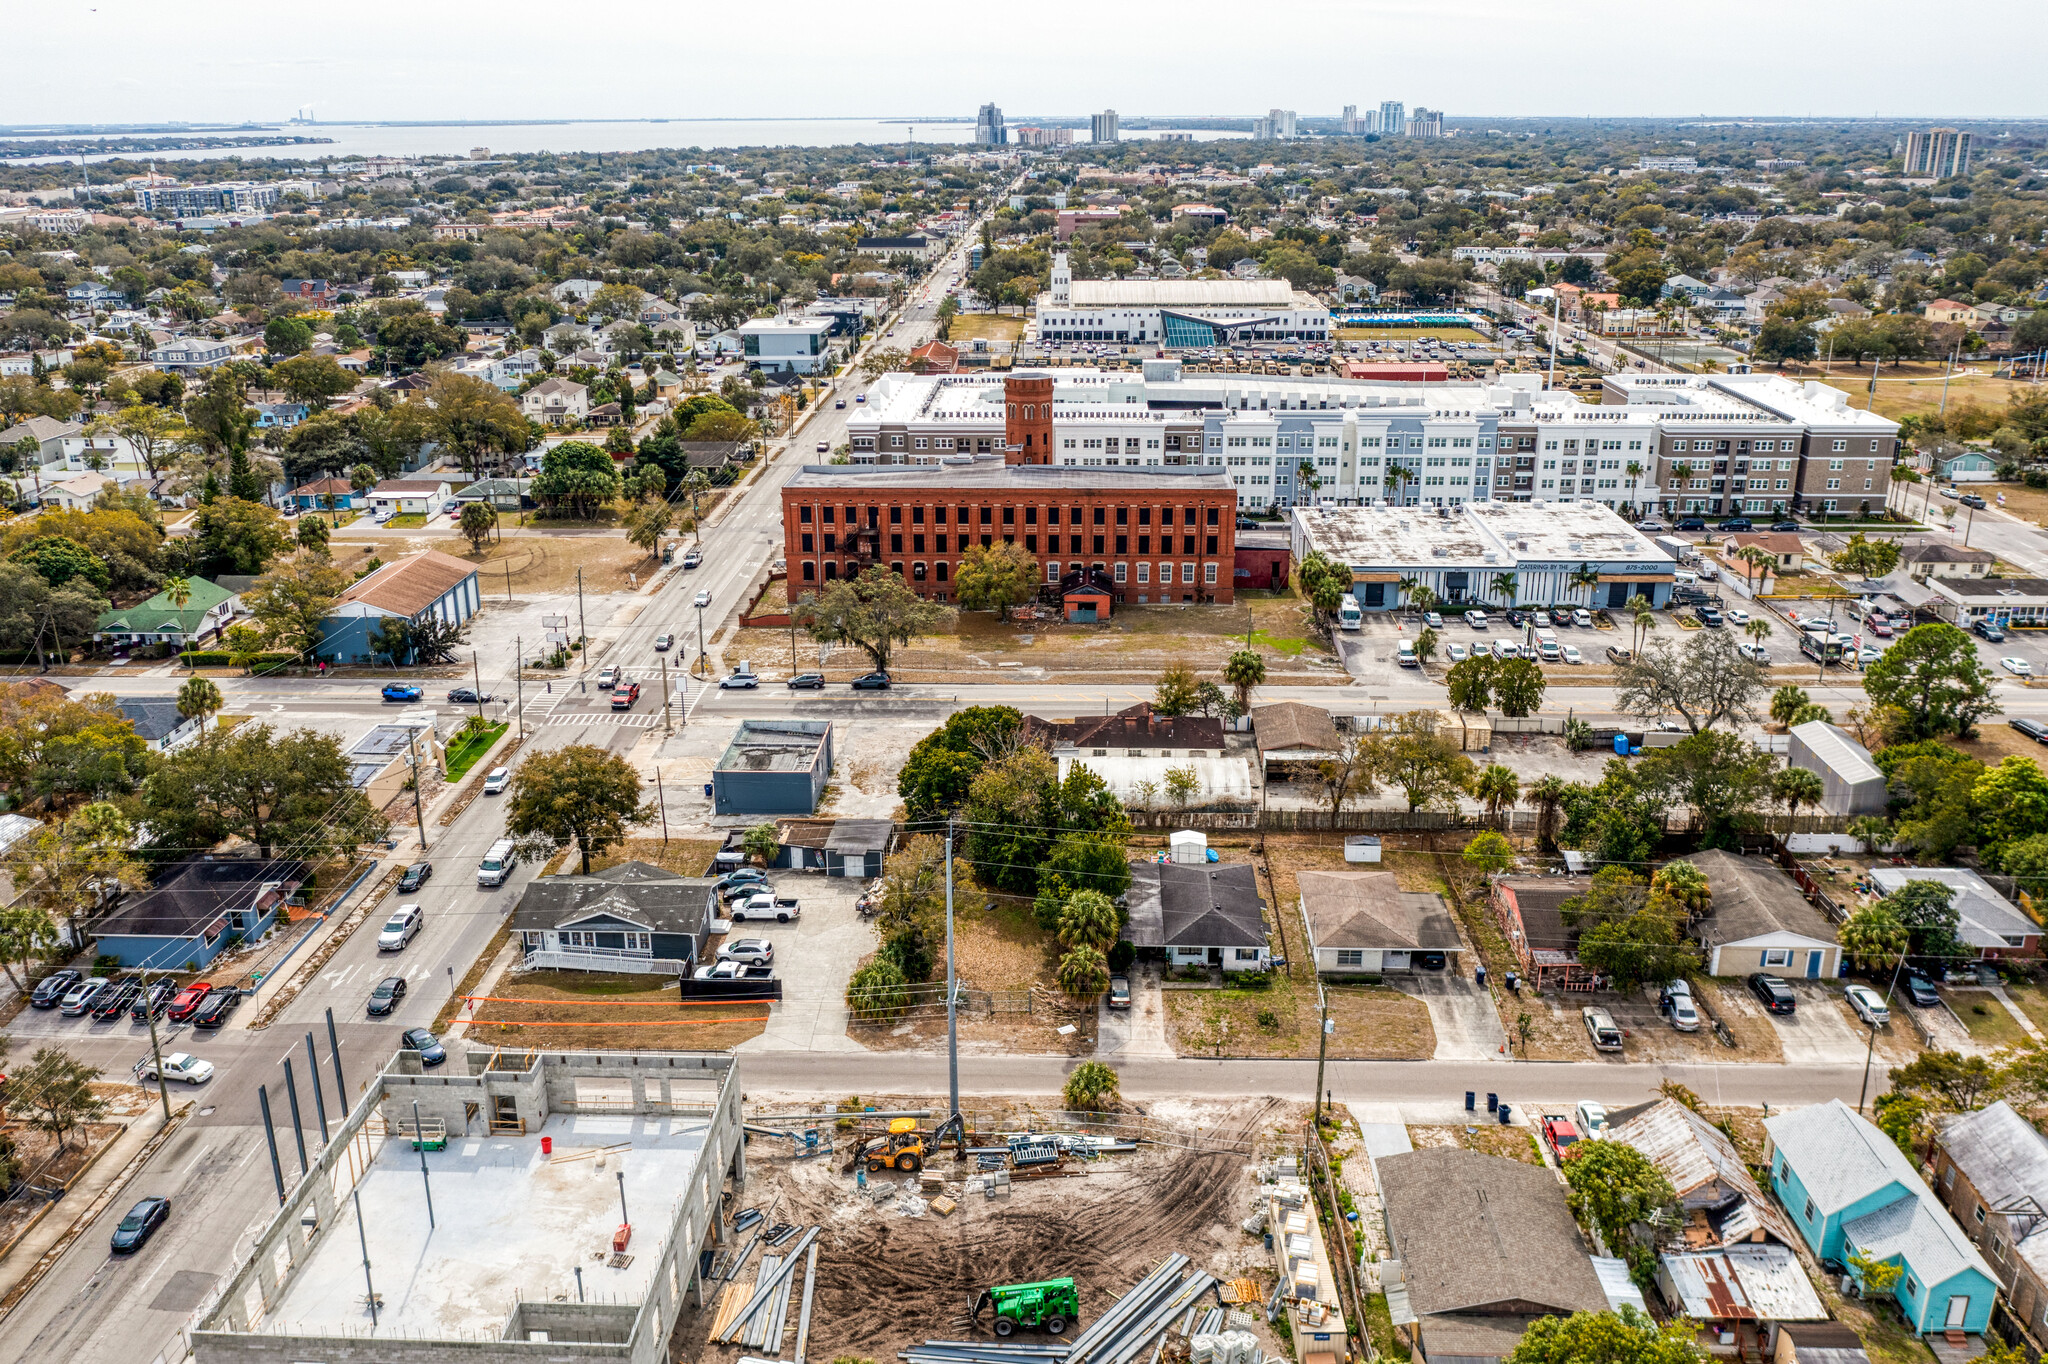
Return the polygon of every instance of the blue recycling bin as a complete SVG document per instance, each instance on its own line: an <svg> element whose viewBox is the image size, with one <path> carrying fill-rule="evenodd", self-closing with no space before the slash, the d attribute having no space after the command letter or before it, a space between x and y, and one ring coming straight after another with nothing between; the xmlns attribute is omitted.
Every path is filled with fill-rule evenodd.
<svg viewBox="0 0 2048 1364"><path fill-rule="evenodd" d="M705 798L709 799L713 797L713 786L710 782L703 785L703 791Z"/></svg>
<svg viewBox="0 0 2048 1364"><path fill-rule="evenodd" d="M1614 751L1620 756L1629 757L1630 747L1626 734L1616 734L1613 743Z"/></svg>

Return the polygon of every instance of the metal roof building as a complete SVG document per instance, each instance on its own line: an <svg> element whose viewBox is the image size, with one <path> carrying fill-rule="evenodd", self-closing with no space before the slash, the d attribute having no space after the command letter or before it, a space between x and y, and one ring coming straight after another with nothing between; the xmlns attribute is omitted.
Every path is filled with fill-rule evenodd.
<svg viewBox="0 0 2048 1364"><path fill-rule="evenodd" d="M1823 721L1813 721L1791 727L1789 734L1788 765L1803 768L1821 776L1823 784L1822 808L1830 813L1851 816L1884 813L1887 803L1887 781L1866 748L1836 725Z"/></svg>

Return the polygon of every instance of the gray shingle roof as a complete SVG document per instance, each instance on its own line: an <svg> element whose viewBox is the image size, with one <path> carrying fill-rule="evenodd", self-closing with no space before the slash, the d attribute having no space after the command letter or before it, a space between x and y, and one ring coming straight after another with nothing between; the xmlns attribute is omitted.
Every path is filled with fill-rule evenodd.
<svg viewBox="0 0 2048 1364"><path fill-rule="evenodd" d="M1718 849L1694 854L1682 859L1696 865L1707 879L1712 897L1712 912L1701 928L1702 940L1710 945L1725 945L1773 933L1790 933L1824 943L1836 942L1835 932L1808 901L1793 880L1772 864Z"/></svg>
<svg viewBox="0 0 2048 1364"><path fill-rule="evenodd" d="M1304 911L1316 948L1461 951L1462 944L1441 896L1428 892L1402 892L1393 873L1382 871L1303 871L1296 873Z"/></svg>
<svg viewBox="0 0 2048 1364"><path fill-rule="evenodd" d="M557 927L598 914L613 914L655 932L694 934L703 931L711 913L712 881L685 877L636 860L588 876L572 875L541 877L527 885L508 923L517 931L534 932Z"/></svg>
<svg viewBox="0 0 2048 1364"><path fill-rule="evenodd" d="M1147 861L1132 863L1133 881L1128 893L1129 921L1125 935L1136 947L1263 947L1267 940L1253 866L1249 864L1160 864Z"/></svg>

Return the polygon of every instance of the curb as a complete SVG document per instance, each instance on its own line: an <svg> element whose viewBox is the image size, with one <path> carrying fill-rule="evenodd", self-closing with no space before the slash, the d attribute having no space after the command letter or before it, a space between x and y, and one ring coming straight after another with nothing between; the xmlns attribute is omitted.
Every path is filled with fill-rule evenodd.
<svg viewBox="0 0 2048 1364"><path fill-rule="evenodd" d="M196 1101L188 1099L144 1144L49 1250L45 1252L0 1301L0 1322L4 1322L100 1213L119 1196L128 1183L155 1154L194 1109ZM87 1169L98 1162L96 1157Z"/></svg>

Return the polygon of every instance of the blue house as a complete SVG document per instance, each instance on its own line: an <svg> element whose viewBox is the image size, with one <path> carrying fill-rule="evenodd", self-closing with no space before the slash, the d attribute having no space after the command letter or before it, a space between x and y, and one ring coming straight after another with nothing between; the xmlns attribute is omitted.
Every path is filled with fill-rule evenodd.
<svg viewBox="0 0 2048 1364"><path fill-rule="evenodd" d="M1937 458L1933 462L1937 477L1950 483L1995 480L1998 461L1995 455L1974 449L1946 458Z"/></svg>
<svg viewBox="0 0 2048 1364"><path fill-rule="evenodd" d="M429 549L388 563L358 580L340 596L322 624L323 637L315 652L318 658L337 664L371 663L379 656L373 640L385 619L397 617L416 623L432 618L457 627L473 616L482 604L476 567L452 556Z"/></svg>
<svg viewBox="0 0 2048 1364"><path fill-rule="evenodd" d="M1903 1271L1892 1291L1912 1329L1921 1335L1940 1331L1984 1332L2000 1283L1900 1149L1878 1129L1838 1099L1774 1116L1766 1120L1773 1191L1816 1256L1850 1266L1853 1254L1897 1266Z"/></svg>
<svg viewBox="0 0 2048 1364"><path fill-rule="evenodd" d="M150 890L123 902L89 926L99 954L115 957L123 967L146 967L159 970L202 969L231 944L262 937L274 925L285 904L307 878L304 863L251 856L208 858L174 865Z"/></svg>
<svg viewBox="0 0 2048 1364"><path fill-rule="evenodd" d="M304 421L309 413L309 407L302 403L256 404L257 419L256 426L261 429L291 429Z"/></svg>

